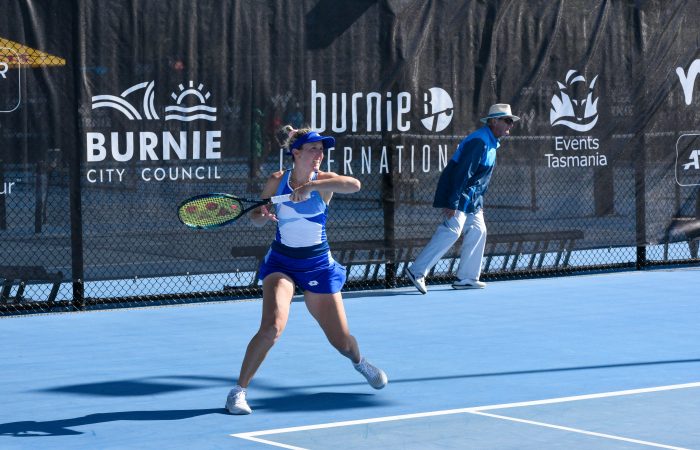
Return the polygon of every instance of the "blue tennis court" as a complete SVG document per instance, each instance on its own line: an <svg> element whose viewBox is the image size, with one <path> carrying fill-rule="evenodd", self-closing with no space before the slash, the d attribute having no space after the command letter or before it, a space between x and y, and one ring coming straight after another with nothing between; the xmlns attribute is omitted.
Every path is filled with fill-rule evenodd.
<svg viewBox="0 0 700 450"><path fill-rule="evenodd" d="M433 286L427 295L419 295L413 288L345 294L345 302L352 333L358 338L363 355L388 372L390 384L381 391L373 391L345 358L335 352L301 302L294 302L287 330L267 358L250 387L248 397L253 415L229 416L223 408L227 392L235 383L245 347L259 324L260 300L13 317L0 320L2 370L0 374L0 448L80 448L347 449L571 449L700 448L700 327L696 326L700 311L700 268L682 268L496 282L481 291L454 291L448 286Z"/></svg>

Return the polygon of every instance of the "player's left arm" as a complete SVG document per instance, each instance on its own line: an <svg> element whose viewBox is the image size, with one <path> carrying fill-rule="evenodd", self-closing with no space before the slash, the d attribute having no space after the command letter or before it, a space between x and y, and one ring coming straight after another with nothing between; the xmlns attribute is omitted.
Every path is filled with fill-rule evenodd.
<svg viewBox="0 0 700 450"><path fill-rule="evenodd" d="M358 179L349 176L339 175L333 172L318 172L318 177L295 190L294 194L299 196L299 198L307 198L313 191L317 191L322 197L325 203L329 203L334 193L348 194L358 192L361 188L361 183Z"/></svg>

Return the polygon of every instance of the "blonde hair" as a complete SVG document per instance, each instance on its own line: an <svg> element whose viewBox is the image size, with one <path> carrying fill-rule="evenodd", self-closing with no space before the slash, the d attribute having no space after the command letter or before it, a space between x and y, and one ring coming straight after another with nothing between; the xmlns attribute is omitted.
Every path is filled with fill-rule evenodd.
<svg viewBox="0 0 700 450"><path fill-rule="evenodd" d="M295 130L292 125L285 125L281 130L287 137L283 144L285 148L290 149L291 145L300 137L312 131L312 129L308 127L300 128Z"/></svg>

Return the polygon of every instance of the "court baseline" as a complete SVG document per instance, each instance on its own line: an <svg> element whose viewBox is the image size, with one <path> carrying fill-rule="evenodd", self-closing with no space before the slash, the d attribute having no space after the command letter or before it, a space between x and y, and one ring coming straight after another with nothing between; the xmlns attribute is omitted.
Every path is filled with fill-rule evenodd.
<svg viewBox="0 0 700 450"><path fill-rule="evenodd" d="M483 416L561 430L634 443L653 447L677 450L690 450L681 447L677 447L629 438L583 430L488 413L484 411L571 402L585 400L614 397L700 387L700 382L687 383L602 393L581 395L522 402L481 406L456 409L399 415L311 425L232 434L229 436L292 450L308 450L301 447L294 446L259 438L263 436L296 432L367 424L457 414L475 414Z"/></svg>

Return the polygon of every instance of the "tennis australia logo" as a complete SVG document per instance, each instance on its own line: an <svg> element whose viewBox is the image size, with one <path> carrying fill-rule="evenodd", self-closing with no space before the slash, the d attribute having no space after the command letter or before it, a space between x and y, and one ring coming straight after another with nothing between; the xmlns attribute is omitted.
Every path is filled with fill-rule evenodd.
<svg viewBox="0 0 700 450"><path fill-rule="evenodd" d="M700 150L696 149L694 150L693 150L689 157L690 162L685 164L683 164L683 170L687 170L691 169L700 170Z"/></svg>
<svg viewBox="0 0 700 450"><path fill-rule="evenodd" d="M681 186L700 186L700 134L683 134L678 139L676 143L676 153L675 176L677 184Z"/></svg>
<svg viewBox="0 0 700 450"><path fill-rule="evenodd" d="M594 76L589 84L584 76L576 70L571 69L567 72L563 83L557 80L558 94L553 95L551 100L550 123L553 127L565 127L576 132L586 132L592 130L598 121L597 98L594 93L598 75ZM606 156L597 152L600 148L599 139L591 136L554 136L554 153L546 153L547 165L552 168L603 166L608 165ZM597 151L593 155L592 151Z"/></svg>
<svg viewBox="0 0 700 450"><path fill-rule="evenodd" d="M189 160L221 160L221 130L188 131L184 128L177 132L163 131L141 131L144 126L140 125L138 131L114 131L107 133L93 131L86 133L86 163L112 162L116 165L138 160L143 162ZM91 98L92 110L103 109L111 110L131 121L140 121L144 124L153 123L155 129L163 129L162 121L192 122L198 120L217 122L217 108L207 105L212 96L202 84L191 81L186 85L180 84L169 96L173 103L165 106L163 120L155 105L155 81L148 81L133 85L117 95L96 95ZM183 166L171 164L167 167L147 167L140 170L141 180L146 181L164 181L220 179L217 166ZM104 183L123 182L127 168L116 166L112 168L89 169L85 174L89 183Z"/></svg>
<svg viewBox="0 0 700 450"><path fill-rule="evenodd" d="M693 100L693 96L695 81L700 72L700 59L696 59L690 66L685 73L682 67L677 67L676 71L683 89L685 104L690 106Z"/></svg>

